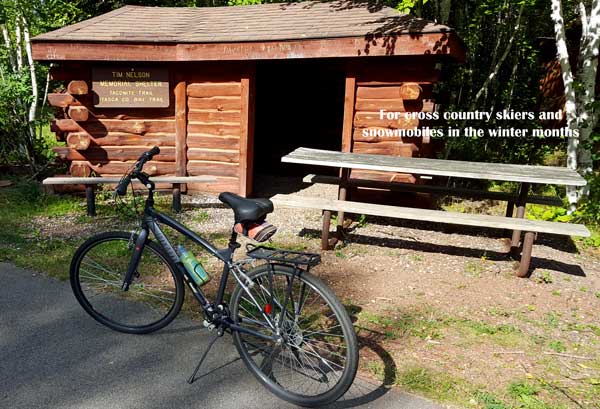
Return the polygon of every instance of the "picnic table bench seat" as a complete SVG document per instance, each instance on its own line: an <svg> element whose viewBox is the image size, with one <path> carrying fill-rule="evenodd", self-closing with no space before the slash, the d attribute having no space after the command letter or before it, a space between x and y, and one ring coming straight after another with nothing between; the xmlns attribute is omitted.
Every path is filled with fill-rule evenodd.
<svg viewBox="0 0 600 409"><path fill-rule="evenodd" d="M322 245L325 250L330 247L329 234L329 222L332 211L352 213L428 222L512 230L525 232L522 249L511 249L512 254L521 253L519 267L516 273L519 277L526 277L530 275L530 264L533 244L537 233L547 233L560 235L590 237L590 232L585 226L576 224L529 220L524 218L517 218L487 215L462 213L384 205L292 195L277 194L271 199L277 206L294 208L317 209L322 210L324 219L322 241Z"/></svg>
<svg viewBox="0 0 600 409"><path fill-rule="evenodd" d="M43 180L43 185L84 185L85 187L87 206L87 214L90 216L96 216L94 186L101 184L108 184L115 185L119 183L122 177L50 177ZM164 183L172 185L172 190L173 200L172 205L175 212L181 211L181 184L192 183L207 183L214 182L216 178L209 176L153 176L152 181L156 183ZM139 181L131 181L135 184L139 184Z"/></svg>

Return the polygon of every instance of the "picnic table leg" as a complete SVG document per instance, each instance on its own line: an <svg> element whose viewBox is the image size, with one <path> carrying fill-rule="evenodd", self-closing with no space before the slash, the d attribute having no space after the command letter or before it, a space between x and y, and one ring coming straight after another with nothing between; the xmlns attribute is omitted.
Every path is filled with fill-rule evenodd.
<svg viewBox="0 0 600 409"><path fill-rule="evenodd" d="M521 183L519 189L517 201L516 203L517 207L516 218L524 218L526 206L529 187L529 183ZM511 244L511 252L514 256L518 255L519 246L521 239L521 230L514 230L512 235Z"/></svg>
<svg viewBox="0 0 600 409"><path fill-rule="evenodd" d="M179 184L173 184L172 194L173 196L172 208L175 213L180 213L181 211L181 185Z"/></svg>
<svg viewBox="0 0 600 409"><path fill-rule="evenodd" d="M92 217L96 216L95 200L94 187L93 185L85 185L86 198L87 206L87 215Z"/></svg>
<svg viewBox="0 0 600 409"><path fill-rule="evenodd" d="M530 268L533 244L535 239L535 232L526 232L524 236L522 253L521 258L518 269L515 274L519 277L529 277L531 274Z"/></svg>
<svg viewBox="0 0 600 409"><path fill-rule="evenodd" d="M341 173L340 184L338 194L338 200L344 201L347 199L348 189L348 185L347 181L350 173L350 169L342 168ZM345 215L343 211L339 211L337 219L336 234L338 240L341 240L343 238L344 220Z"/></svg>
<svg viewBox="0 0 600 409"><path fill-rule="evenodd" d="M329 248L329 233L331 217L331 211L329 210L324 210L323 213L322 239L321 243L322 245L322 250L328 250Z"/></svg>

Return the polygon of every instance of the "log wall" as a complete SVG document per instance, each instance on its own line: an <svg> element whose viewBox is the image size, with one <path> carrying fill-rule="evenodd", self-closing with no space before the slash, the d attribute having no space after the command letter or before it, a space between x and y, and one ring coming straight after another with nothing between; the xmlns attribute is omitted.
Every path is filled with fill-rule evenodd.
<svg viewBox="0 0 600 409"><path fill-rule="evenodd" d="M413 62L409 65L398 64L374 67L369 70L357 70L351 74L355 79L353 111L351 152L359 153L380 154L405 157L418 156L431 156L429 137L374 136L366 135L363 131L373 130L392 131L396 129L408 130L423 127L427 123L422 123L417 119L403 117L405 112L431 112L436 108L432 99L432 85L438 80L439 74L431 63L418 64ZM350 177L375 180L415 183L416 179L411 175L395 173L358 170L352 170ZM397 119L381 118L380 109L401 113Z"/></svg>

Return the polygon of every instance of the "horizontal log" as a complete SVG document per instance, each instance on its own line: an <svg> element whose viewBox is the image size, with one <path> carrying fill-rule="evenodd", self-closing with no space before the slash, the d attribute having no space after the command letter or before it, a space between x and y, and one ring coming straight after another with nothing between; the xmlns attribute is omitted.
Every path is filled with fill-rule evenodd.
<svg viewBox="0 0 600 409"><path fill-rule="evenodd" d="M399 115L398 119L380 119L380 112L355 112L354 126L359 127L386 127L398 129L413 129L419 126L419 120L415 118L405 118L404 115Z"/></svg>
<svg viewBox="0 0 600 409"><path fill-rule="evenodd" d="M133 120L175 120L174 109L170 108L161 109L153 108L149 109L139 108L96 108L91 105L84 104L93 115L97 119Z"/></svg>
<svg viewBox="0 0 600 409"><path fill-rule="evenodd" d="M200 111L198 110L189 110L188 115L188 121L195 121L207 123L232 123L238 126L240 121L241 117L240 111L229 111L207 110Z"/></svg>
<svg viewBox="0 0 600 409"><path fill-rule="evenodd" d="M239 136L241 132L241 125L215 124L207 124L195 122L188 122L187 130L188 134L196 133L213 135L218 136Z"/></svg>
<svg viewBox="0 0 600 409"><path fill-rule="evenodd" d="M121 132L142 135L149 133L175 133L175 121L167 120L129 120L107 119L95 119L79 124L85 131L91 134L107 134L111 132Z"/></svg>
<svg viewBox="0 0 600 409"><path fill-rule="evenodd" d="M43 180L43 185L79 184L90 185L100 185L105 184L114 185L120 183L124 175L107 175L100 177L75 177L67 175L62 175L60 176L50 177ZM216 180L216 177L210 176L155 176L151 180L166 187L171 188L173 184L183 184L191 182L196 183L208 183Z"/></svg>
<svg viewBox="0 0 600 409"><path fill-rule="evenodd" d="M397 99L401 98L400 91L400 86L394 86L370 87L358 86L356 94L357 98L372 99Z"/></svg>
<svg viewBox="0 0 600 409"><path fill-rule="evenodd" d="M222 162L235 163L239 163L239 150L212 149L198 148L188 148L187 152L187 156L188 160L215 161Z"/></svg>
<svg viewBox="0 0 600 409"><path fill-rule="evenodd" d="M385 134L385 136L371 136L367 134L367 137L363 133L364 129L371 130L375 130L379 127L371 127L369 128L355 128L353 132L353 141L358 142L366 142L373 143L383 141L398 141L408 143L413 143L420 144L424 138L421 136L391 136L394 134ZM385 131L393 131L393 129L389 128L379 128ZM429 136L428 132L425 136Z"/></svg>
<svg viewBox="0 0 600 409"><path fill-rule="evenodd" d="M220 111L227 110L241 110L241 97L237 96L230 96L228 97L216 97L200 98L188 97L188 106L190 110L199 109L215 109Z"/></svg>
<svg viewBox="0 0 600 409"><path fill-rule="evenodd" d="M84 131L77 122L71 119L57 119L51 122L51 131L54 132L84 132Z"/></svg>
<svg viewBox="0 0 600 409"><path fill-rule="evenodd" d="M72 132L67 134L66 141L67 145L67 149L70 148L77 150L81 150L82 151L88 149L91 143L92 138L89 134L82 132Z"/></svg>
<svg viewBox="0 0 600 409"><path fill-rule="evenodd" d="M356 77L357 85L380 85L395 84L399 85L405 82L438 82L442 71L435 69L435 56L429 61L417 61L412 56L409 64L396 63L384 63L380 66L373 64L368 64L357 67Z"/></svg>
<svg viewBox="0 0 600 409"><path fill-rule="evenodd" d="M80 122L84 122L88 120L89 118L89 112L87 108L82 106L70 106L68 109L68 116L75 121Z"/></svg>
<svg viewBox="0 0 600 409"><path fill-rule="evenodd" d="M377 112L382 109L387 111L398 112L433 112L435 108L435 103L431 100L416 100L412 101L399 99L357 99L355 105L356 111L366 111Z"/></svg>
<svg viewBox="0 0 600 409"><path fill-rule="evenodd" d="M138 159L140 155L148 150L147 147L91 147L84 151L80 151L67 147L56 147L52 149L62 160L81 161L88 161L93 164L98 163L104 163L110 161L134 161ZM168 162L175 162L175 147L162 147L160 153L154 157L154 160Z"/></svg>
<svg viewBox="0 0 600 409"><path fill-rule="evenodd" d="M239 137L233 136L220 136L208 135L188 134L187 139L187 143L188 149L198 148L221 149L235 150L239 150Z"/></svg>
<svg viewBox="0 0 600 409"><path fill-rule="evenodd" d="M215 181L208 183L187 183L188 192L208 192L221 193L219 192L227 191L235 193L239 193L240 183L238 177L222 177L216 176Z"/></svg>
<svg viewBox="0 0 600 409"><path fill-rule="evenodd" d="M111 162L93 164L88 161L73 161L71 165L87 165L92 170L99 175L112 174L122 175L129 171L130 167L136 162L132 161L127 162L109 161ZM175 162L169 162L149 161L144 167L144 172L150 175L175 175Z"/></svg>
<svg viewBox="0 0 600 409"><path fill-rule="evenodd" d="M200 161L188 161L187 170L189 175L207 175L216 176L239 177L239 172L240 168L238 164L234 164L222 162Z"/></svg>
<svg viewBox="0 0 600 409"><path fill-rule="evenodd" d="M191 97L201 98L202 97L229 96L237 96L241 95L241 83L237 82L232 82L230 83L196 83L188 85L187 90L187 95Z"/></svg>
<svg viewBox="0 0 600 409"><path fill-rule="evenodd" d="M386 155L408 157L412 157L419 149L414 143L404 143L397 141L366 142L358 142L354 141L352 149L352 152L359 153L379 154Z"/></svg>
<svg viewBox="0 0 600 409"><path fill-rule="evenodd" d="M400 97L405 100L418 100L421 95L423 90L419 84L415 83L404 83L400 88Z"/></svg>
<svg viewBox="0 0 600 409"><path fill-rule="evenodd" d="M71 94L72 95L84 95L88 94L89 90L88 85L86 81L76 80L72 81L70 81L67 87L67 93Z"/></svg>
<svg viewBox="0 0 600 409"><path fill-rule="evenodd" d="M142 146L146 147L161 146L175 146L175 135L166 133L150 133L143 135L116 132L112 132L107 134L92 134L92 145L103 146Z"/></svg>
<svg viewBox="0 0 600 409"><path fill-rule="evenodd" d="M47 97L49 105L55 107L65 108L72 104L76 100L72 95L63 93L49 93Z"/></svg>

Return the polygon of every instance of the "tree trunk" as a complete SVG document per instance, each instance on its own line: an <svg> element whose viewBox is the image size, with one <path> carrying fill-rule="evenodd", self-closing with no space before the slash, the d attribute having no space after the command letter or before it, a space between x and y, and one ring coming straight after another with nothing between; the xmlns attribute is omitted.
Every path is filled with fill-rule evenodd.
<svg viewBox="0 0 600 409"><path fill-rule="evenodd" d="M567 46L564 19L563 20L561 0L551 0L551 16L554 26L556 39L557 55L561 68L562 78L565 91L565 106L567 126L571 130L578 133L577 120L577 112L576 99L573 74L571 68ZM578 166L578 160L577 155L579 143L579 136L573 135L568 139L567 150L567 168L577 170ZM570 205L570 210L573 211L579 199L579 190L575 187L567 187L567 195Z"/></svg>
<svg viewBox="0 0 600 409"><path fill-rule="evenodd" d="M36 74L34 61L32 55L32 51L28 24L24 16L22 16L23 32L24 41L30 75L30 79L32 88L32 100L29 111L29 116L28 118L30 123L34 122L36 118L39 97L38 92L37 78Z"/></svg>

